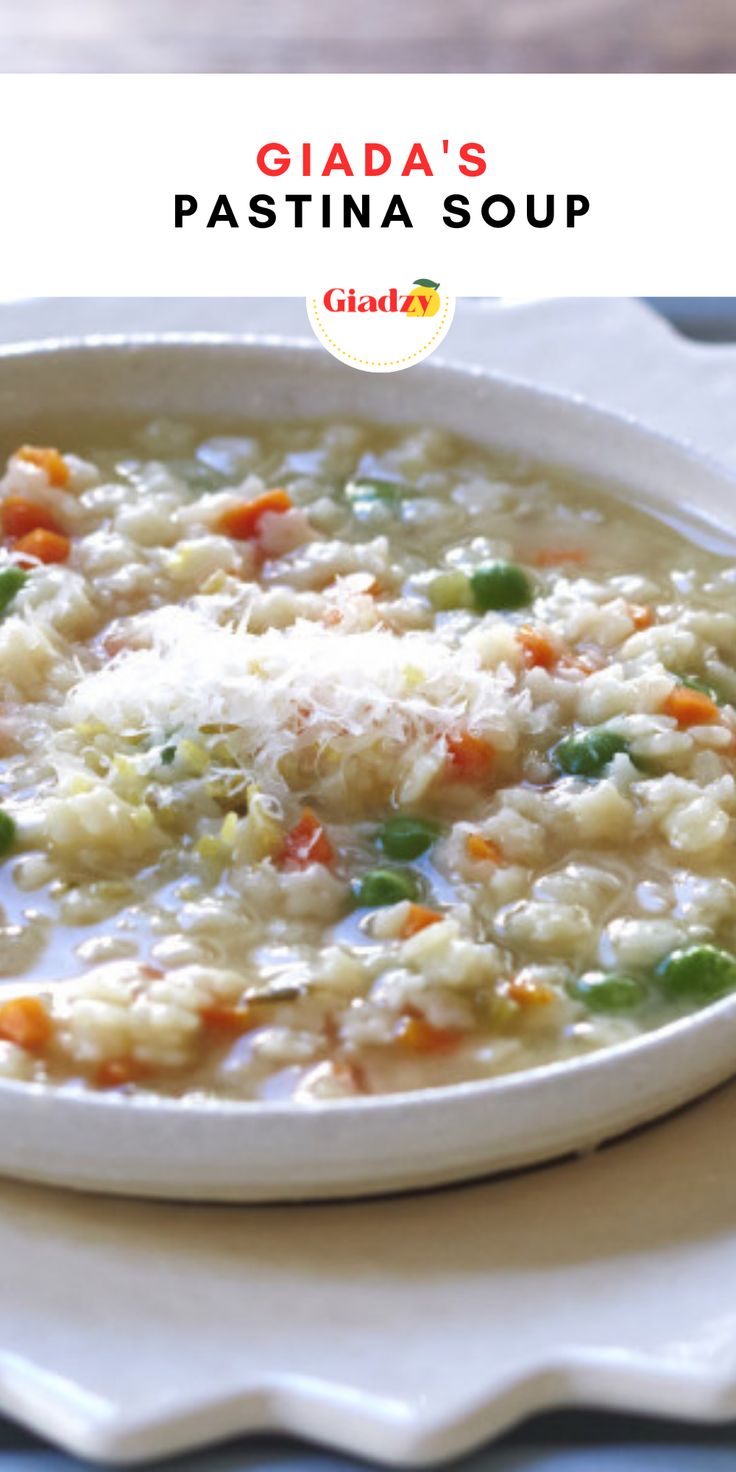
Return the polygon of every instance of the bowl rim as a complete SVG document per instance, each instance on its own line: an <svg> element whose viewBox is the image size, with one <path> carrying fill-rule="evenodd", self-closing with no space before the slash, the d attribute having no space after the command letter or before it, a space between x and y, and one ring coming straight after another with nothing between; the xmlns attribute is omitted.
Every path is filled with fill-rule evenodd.
<svg viewBox="0 0 736 1472"><path fill-rule="evenodd" d="M578 1055L483 1078L462 1080L457 1083L358 1096L311 1099L305 1101L244 1099L204 1093L160 1094L136 1085L136 1093L88 1090L76 1082L60 1083L0 1078L0 1099L4 1093L19 1100L31 1097L39 1101L63 1101L65 1108L144 1109L175 1118L185 1110L188 1116L198 1113L211 1118L216 1113L237 1121L256 1117L279 1121L312 1118L320 1114L346 1116L427 1110L428 1106L472 1105L507 1098L526 1092L532 1087L553 1086L559 1080L570 1081L571 1087L592 1074L615 1071L622 1058L633 1067L653 1052L701 1032L708 1032L724 1019L736 1019L736 993L728 994L701 1008L634 1037Z"/></svg>
<svg viewBox="0 0 736 1472"><path fill-rule="evenodd" d="M515 398L528 395L539 405L582 416L589 423L638 438L643 444L674 454L700 472L719 478L736 487L736 468L685 437L664 429L649 427L633 412L611 407L588 395L541 383L523 373L492 368L483 363L455 359L441 350L413 367L410 376L430 382L448 375L457 382L489 385L500 394ZM48 361L56 355L66 358L91 356L95 352L111 353L197 350L250 351L272 355L295 353L309 355L315 364L322 364L327 372L357 372L333 359L307 331L304 336L275 332L171 329L132 332L70 333L0 343L0 370L6 362ZM602 479L610 494L616 494L616 484ZM703 514L701 522L706 526L710 519ZM564 472L564 462L558 461L558 468ZM0 426L4 416L0 401ZM360 423L361 413L353 415ZM390 375L367 375L372 378Z"/></svg>
<svg viewBox="0 0 736 1472"><path fill-rule="evenodd" d="M325 1114L332 1117L414 1111L493 1101L564 1080L575 1082L589 1075L616 1070L621 1061L637 1062L688 1036L708 1031L722 1020L736 1018L736 991L638 1035L586 1053L483 1078L462 1080L452 1084L344 1098L312 1099L306 1101L243 1099L195 1092L178 1096L141 1090L131 1094L85 1090L81 1085L0 1078L0 1097L54 1101L72 1109L153 1110L163 1116L219 1115L238 1120L258 1118L285 1121ZM610 409L579 394L541 385L528 378L438 354L414 367L413 374L429 381L449 375L457 381L487 383L497 391L584 416L588 422L635 436L645 443L663 447L688 464L736 488L736 470L671 433L649 428L633 414ZM178 330L53 336L0 344L0 362L90 355L99 352L211 349L232 352L245 349L260 353L304 353L320 362L326 355L317 340L274 333ZM354 371L328 359L323 366L329 371ZM0 403L0 428L4 416Z"/></svg>

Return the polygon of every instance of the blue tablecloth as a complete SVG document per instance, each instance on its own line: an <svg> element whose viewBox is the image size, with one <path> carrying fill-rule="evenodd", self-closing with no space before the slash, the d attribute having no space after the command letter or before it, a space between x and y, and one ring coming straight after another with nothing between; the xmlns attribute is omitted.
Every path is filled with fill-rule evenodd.
<svg viewBox="0 0 736 1472"><path fill-rule="evenodd" d="M667 1422L602 1414L562 1412L535 1418L493 1444L452 1464L453 1472L720 1472L736 1463L736 1424L717 1429L677 1425ZM163 1472L364 1472L367 1464L280 1438L252 1437L222 1447L155 1464ZM89 1464L68 1457L8 1423L0 1420L0 1472L88 1472Z"/></svg>

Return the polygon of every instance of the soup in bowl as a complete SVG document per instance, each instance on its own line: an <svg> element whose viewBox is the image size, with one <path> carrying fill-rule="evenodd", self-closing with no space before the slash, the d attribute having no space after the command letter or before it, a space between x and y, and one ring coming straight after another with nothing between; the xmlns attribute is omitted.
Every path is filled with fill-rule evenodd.
<svg viewBox="0 0 736 1472"><path fill-rule="evenodd" d="M529 391L501 389L482 435L461 418L417 412L440 384L473 400L488 387L475 376L430 369L396 414L347 411L342 372L332 413L322 384L319 415L296 375L259 349L237 361L243 408L154 401L151 356L183 350L139 347L102 360L139 389L98 414L9 415L0 499L0 671L4 685L0 887L4 928L0 998L0 1077L64 1095L288 1107L414 1095L528 1075L627 1045L691 1017L736 990L736 663L736 569L730 541L692 520L681 496L669 502L654 440L624 500L592 415L598 475L547 448L548 425L571 410L545 399L536 434L510 432L505 402ZM263 413L264 382L261 362L278 378ZM83 379L94 350L76 349Z"/></svg>

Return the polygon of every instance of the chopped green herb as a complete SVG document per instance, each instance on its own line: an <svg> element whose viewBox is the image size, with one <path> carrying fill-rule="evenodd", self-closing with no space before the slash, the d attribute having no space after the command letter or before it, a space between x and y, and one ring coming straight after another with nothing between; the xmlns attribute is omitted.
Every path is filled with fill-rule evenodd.
<svg viewBox="0 0 736 1472"><path fill-rule="evenodd" d="M161 763L166 766L170 766L175 760L177 748L173 745L168 745L161 749L160 756Z"/></svg>
<svg viewBox="0 0 736 1472"><path fill-rule="evenodd" d="M400 500L402 493L402 488L399 483L386 479L376 478L362 478L348 483L345 488L346 499L354 505L365 505L377 502L382 502L388 505L394 505Z"/></svg>
<svg viewBox="0 0 736 1472"><path fill-rule="evenodd" d="M466 574L458 570L442 572L436 575L429 584L428 591L430 602L437 611L445 611L472 606L473 597L470 579Z"/></svg>
<svg viewBox="0 0 736 1472"><path fill-rule="evenodd" d="M14 844L16 836L16 826L14 821L4 810L0 809L0 858L6 857L11 850Z"/></svg>
<svg viewBox="0 0 736 1472"><path fill-rule="evenodd" d="M167 467L173 475L183 481L191 492L197 495L222 489L226 481L226 477L214 467L206 464L201 464L185 459L168 459Z"/></svg>
<svg viewBox="0 0 736 1472"><path fill-rule="evenodd" d="M724 698L714 687L701 677L689 675L682 675L678 673L675 677L680 685L694 690L706 695L715 703L719 705L724 704Z"/></svg>

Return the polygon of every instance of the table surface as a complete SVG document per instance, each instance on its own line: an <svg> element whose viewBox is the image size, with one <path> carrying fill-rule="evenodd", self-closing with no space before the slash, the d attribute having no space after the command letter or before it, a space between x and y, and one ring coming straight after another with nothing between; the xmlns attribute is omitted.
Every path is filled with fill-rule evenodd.
<svg viewBox="0 0 736 1472"><path fill-rule="evenodd" d="M733 0L373 0L367 5L354 0L211 0L204 6L185 0L30 0L0 0L0 71L236 71L329 72L684 71L736 71L736 8Z"/></svg>
<svg viewBox="0 0 736 1472"><path fill-rule="evenodd" d="M451 1472L725 1472L733 1468L736 1457L736 1425L718 1429L672 1425L643 1418L616 1417L606 1414L560 1412L535 1418L490 1446L451 1464ZM281 1438L249 1437L218 1448L155 1464L159 1472L369 1472L370 1465ZM53 1450L29 1434L0 1420L0 1472L89 1472L90 1465Z"/></svg>

